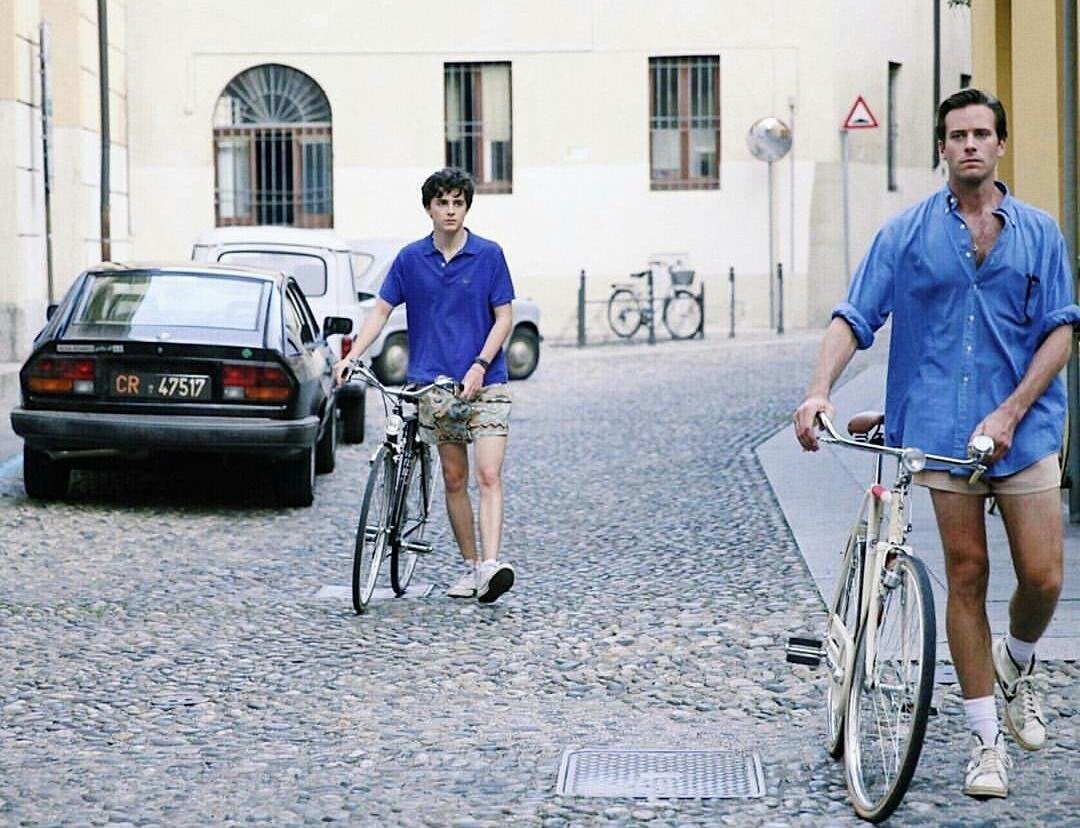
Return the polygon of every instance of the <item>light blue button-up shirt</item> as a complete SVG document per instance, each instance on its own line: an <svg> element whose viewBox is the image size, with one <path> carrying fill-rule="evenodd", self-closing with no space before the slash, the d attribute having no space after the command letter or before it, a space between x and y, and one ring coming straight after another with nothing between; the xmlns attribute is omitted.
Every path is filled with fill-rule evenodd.
<svg viewBox="0 0 1080 828"><path fill-rule="evenodd" d="M888 445L917 447L931 453L963 458L973 429L1017 388L1044 338L1058 326L1080 324L1063 236L1051 216L1012 197L999 181L1004 198L995 212L1004 222L999 237L981 265L976 266L973 239L948 186L888 222L877 235L854 277L847 299L832 311L850 325L861 350L869 347L891 312L893 318L886 392L886 438ZM1066 407L1065 383L1059 375L1029 410L1016 429L1012 449L990 468L989 477L1010 475L1060 450Z"/></svg>

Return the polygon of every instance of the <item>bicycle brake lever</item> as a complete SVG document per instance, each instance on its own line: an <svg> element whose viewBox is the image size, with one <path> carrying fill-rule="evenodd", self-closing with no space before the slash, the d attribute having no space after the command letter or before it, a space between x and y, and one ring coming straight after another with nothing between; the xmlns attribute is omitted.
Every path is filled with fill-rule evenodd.
<svg viewBox="0 0 1080 828"><path fill-rule="evenodd" d="M977 464L974 469L968 480L968 484L973 486L973 485L977 484L988 467L982 464Z"/></svg>

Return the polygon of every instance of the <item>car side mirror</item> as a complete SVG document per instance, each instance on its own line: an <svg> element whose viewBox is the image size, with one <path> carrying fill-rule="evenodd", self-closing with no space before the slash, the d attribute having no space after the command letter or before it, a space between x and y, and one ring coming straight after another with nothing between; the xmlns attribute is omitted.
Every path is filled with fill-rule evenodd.
<svg viewBox="0 0 1080 828"><path fill-rule="evenodd" d="M357 294L358 301L362 302L374 299L376 298L376 294L360 291L358 291Z"/></svg>
<svg viewBox="0 0 1080 828"><path fill-rule="evenodd" d="M58 308L58 304L54 303L48 305L46 309L46 320L48 321L52 319L56 312Z"/></svg>
<svg viewBox="0 0 1080 828"><path fill-rule="evenodd" d="M339 334L346 335L352 332L353 326L352 320L346 317L332 316L325 316L323 323L323 328L324 336L329 336L335 334Z"/></svg>

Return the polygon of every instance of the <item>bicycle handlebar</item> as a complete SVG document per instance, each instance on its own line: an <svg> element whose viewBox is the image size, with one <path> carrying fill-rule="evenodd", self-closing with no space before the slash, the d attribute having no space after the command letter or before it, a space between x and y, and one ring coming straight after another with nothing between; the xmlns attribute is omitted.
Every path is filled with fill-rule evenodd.
<svg viewBox="0 0 1080 828"><path fill-rule="evenodd" d="M386 397L393 397L408 402L415 403L425 394L436 388L458 396L463 386L448 376L439 376L431 383L417 388L394 390L387 388L373 373L368 367L361 362L350 362L343 372L342 377L343 382L349 382L356 375L366 384L374 388Z"/></svg>
<svg viewBox="0 0 1080 828"><path fill-rule="evenodd" d="M968 456L963 459L926 453L914 447L898 448L845 438L837 431L827 416L819 411L817 418L828 435L821 438L824 442L835 443L859 450L873 452L897 457L906 469L911 472L922 471L927 461L935 461L954 466L971 467L973 471L969 478L969 486L977 483L987 469L986 459L994 452L994 442L988 435L976 435L968 446Z"/></svg>

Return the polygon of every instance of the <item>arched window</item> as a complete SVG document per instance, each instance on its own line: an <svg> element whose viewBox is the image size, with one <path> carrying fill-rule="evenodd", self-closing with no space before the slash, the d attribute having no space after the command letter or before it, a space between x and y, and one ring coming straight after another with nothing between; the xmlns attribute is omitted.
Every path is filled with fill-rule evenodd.
<svg viewBox="0 0 1080 828"><path fill-rule="evenodd" d="M218 100L214 114L215 175L215 209L217 226L264 224L331 228L333 216L331 111L328 100L319 85L306 74L284 65L266 64L246 69L229 83Z"/></svg>

